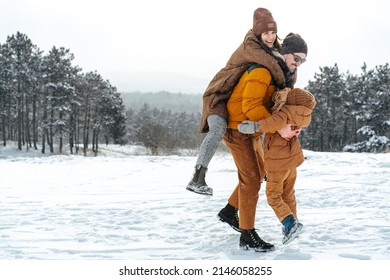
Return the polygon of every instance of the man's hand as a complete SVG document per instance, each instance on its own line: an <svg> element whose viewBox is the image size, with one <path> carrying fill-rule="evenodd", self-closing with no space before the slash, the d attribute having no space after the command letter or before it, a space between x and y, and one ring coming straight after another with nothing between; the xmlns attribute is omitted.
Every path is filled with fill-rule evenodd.
<svg viewBox="0 0 390 280"><path fill-rule="evenodd" d="M290 125L292 124L287 124L285 127L277 131L280 135L283 138L288 141L290 141L294 136L298 137L302 129L301 127Z"/></svg>
<svg viewBox="0 0 390 280"><path fill-rule="evenodd" d="M245 121L244 121L238 125L238 131L244 134L252 134L260 131L259 124L258 122L250 121L251 120L247 120Z"/></svg>

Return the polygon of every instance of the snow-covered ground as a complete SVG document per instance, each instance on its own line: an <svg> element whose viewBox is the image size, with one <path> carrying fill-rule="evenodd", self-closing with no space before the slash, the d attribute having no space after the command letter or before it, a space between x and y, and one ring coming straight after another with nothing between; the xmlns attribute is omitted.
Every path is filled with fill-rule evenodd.
<svg viewBox="0 0 390 280"><path fill-rule="evenodd" d="M185 186L191 177L196 158L192 156L149 156L134 147L101 146L101 154L97 157L90 157L62 155L45 156L33 151L27 153L11 148L0 147L0 260L211 260L237 260L390 260L390 154L328 153L305 151L306 161L299 169L296 190L299 217L305 228L304 233L290 244L282 245L281 226L266 201L264 184L261 189L256 218L256 226L261 237L277 246L274 252L262 253L241 250L238 245L239 234L217 219L216 215L225 204L237 181L236 169L230 154L217 154L211 162L207 176L207 183L214 188L214 197L202 196L185 190Z"/></svg>

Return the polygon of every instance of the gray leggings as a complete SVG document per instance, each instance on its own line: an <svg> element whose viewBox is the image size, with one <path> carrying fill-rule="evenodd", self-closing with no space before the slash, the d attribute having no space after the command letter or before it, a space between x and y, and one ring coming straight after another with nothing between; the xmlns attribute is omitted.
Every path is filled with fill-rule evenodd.
<svg viewBox="0 0 390 280"><path fill-rule="evenodd" d="M216 115L210 115L207 120L209 126L209 130L201 145L199 153L197 160L196 165L201 165L205 167L209 167L208 166L217 149L220 142L221 142L226 131L227 122L223 117Z"/></svg>

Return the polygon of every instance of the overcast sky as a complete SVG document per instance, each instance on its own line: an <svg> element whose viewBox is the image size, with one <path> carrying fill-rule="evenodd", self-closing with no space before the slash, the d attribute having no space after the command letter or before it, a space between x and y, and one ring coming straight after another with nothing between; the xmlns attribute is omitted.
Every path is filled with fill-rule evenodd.
<svg viewBox="0 0 390 280"><path fill-rule="evenodd" d="M252 27L253 11L260 6L271 11L278 25L278 36L283 39L290 31L298 33L306 40L309 49L306 63L300 67L297 86L302 87L319 72L319 67L332 66L337 63L341 72L361 73L361 67L365 61L370 69L390 62L390 0L353 1L331 0L316 1L310 0L263 0L198 0L194 1L176 0L69 0L65 1L51 0L0 0L0 43L4 43L8 37L18 31L28 36L34 44L47 53L53 46L68 48L75 56L74 64L80 66L84 72L95 71L99 73L120 91L154 91L167 90L172 92L195 93L202 93L216 72L224 66L232 53L242 41L248 30Z"/></svg>

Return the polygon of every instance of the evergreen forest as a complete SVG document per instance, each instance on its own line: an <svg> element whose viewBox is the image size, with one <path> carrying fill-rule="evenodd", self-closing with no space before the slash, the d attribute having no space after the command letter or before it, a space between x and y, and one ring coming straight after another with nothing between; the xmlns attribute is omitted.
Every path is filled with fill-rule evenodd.
<svg viewBox="0 0 390 280"><path fill-rule="evenodd" d="M86 155L90 152L98 156L98 148L100 144L140 145L145 147L154 155L179 153L184 150L191 151L196 154L204 135L197 132L201 117L202 103L202 94L192 95L165 92L153 93L119 93L115 86L95 71L84 73L80 67L73 64L74 56L69 50L62 47L54 47L45 53L41 50L24 34L17 32L0 45L0 138L4 147L11 141L16 143L19 150L35 149L45 153L65 153ZM306 87L316 97L317 105L313 113L311 125L303 131L300 137L303 148L315 151L338 152L342 151L355 152L390 152L390 72L389 63L370 69L364 64L360 74L340 73L337 65L321 67ZM224 149L223 142L220 149Z"/></svg>

